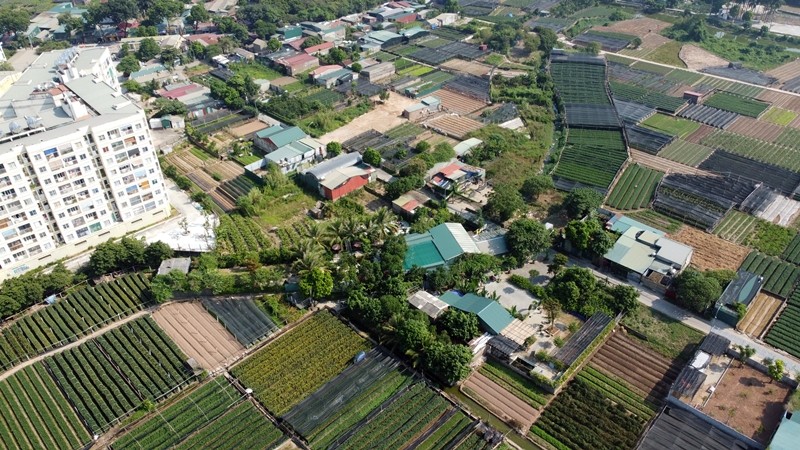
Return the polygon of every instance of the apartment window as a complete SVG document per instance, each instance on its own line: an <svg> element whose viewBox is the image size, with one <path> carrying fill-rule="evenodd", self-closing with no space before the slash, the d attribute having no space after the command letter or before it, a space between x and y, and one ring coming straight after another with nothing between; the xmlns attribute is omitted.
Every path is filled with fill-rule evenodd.
<svg viewBox="0 0 800 450"><path fill-rule="evenodd" d="M26 253L25 251L23 251L13 254L13 257L16 259L20 259L24 257Z"/></svg>
<svg viewBox="0 0 800 450"><path fill-rule="evenodd" d="M143 141L147 138L143 135L140 135L138 138L139 141Z"/></svg>
<svg viewBox="0 0 800 450"><path fill-rule="evenodd" d="M36 241L36 236L34 235L30 235L23 238L23 241L27 242Z"/></svg>
<svg viewBox="0 0 800 450"><path fill-rule="evenodd" d="M105 154L106 153L109 151L109 147L108 146L104 146L102 150Z"/></svg>
<svg viewBox="0 0 800 450"><path fill-rule="evenodd" d="M9 168L12 169L16 168L16 163L14 162L9 162L8 165Z"/></svg>
<svg viewBox="0 0 800 450"><path fill-rule="evenodd" d="M37 154L35 155L34 156L34 160L38 161L42 160L42 155L38 154Z"/></svg>
<svg viewBox="0 0 800 450"><path fill-rule="evenodd" d="M137 123L135 126L136 129L139 130L137 129L142 129L142 125L141 123Z"/></svg>
<svg viewBox="0 0 800 450"><path fill-rule="evenodd" d="M40 167L39 170L40 173L44 173L47 169L46 167Z"/></svg>
<svg viewBox="0 0 800 450"><path fill-rule="evenodd" d="M49 196L54 196L58 193L54 190L50 190L49 192Z"/></svg>
<svg viewBox="0 0 800 450"><path fill-rule="evenodd" d="M101 141L104 141L106 138L106 136L101 134L100 136L99 134L99 139L97 140Z"/></svg>
<svg viewBox="0 0 800 450"><path fill-rule="evenodd" d="M120 180L116 180L114 183L114 186L121 186L122 182Z"/></svg>
<svg viewBox="0 0 800 450"><path fill-rule="evenodd" d="M21 175L15 175L13 179L15 180L13 181L19 181L23 178L22 177Z"/></svg>
<svg viewBox="0 0 800 450"><path fill-rule="evenodd" d="M30 210L30 215L33 216L37 215L37 211L36 210L32 210L31 212Z"/></svg>
<svg viewBox="0 0 800 450"><path fill-rule="evenodd" d="M13 261L9 258L7 258L3 260L3 264L9 264Z"/></svg>
<svg viewBox="0 0 800 450"><path fill-rule="evenodd" d="M114 151L116 151L120 150L124 148L124 144L123 141L117 141L113 143L112 144L111 146Z"/></svg>
<svg viewBox="0 0 800 450"><path fill-rule="evenodd" d="M45 184L48 185L52 183L52 180L48 178L49 179L45 179Z"/></svg>
<svg viewBox="0 0 800 450"><path fill-rule="evenodd" d="M87 155L83 154L80 155L80 160L85 160L87 157Z"/></svg>
<svg viewBox="0 0 800 450"><path fill-rule="evenodd" d="M120 136L119 130L112 130L107 133L109 138L112 139L119 138Z"/></svg>

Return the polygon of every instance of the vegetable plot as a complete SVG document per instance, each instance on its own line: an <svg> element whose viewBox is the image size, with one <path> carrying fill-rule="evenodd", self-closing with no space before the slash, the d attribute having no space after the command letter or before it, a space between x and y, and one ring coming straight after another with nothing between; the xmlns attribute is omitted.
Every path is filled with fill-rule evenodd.
<svg viewBox="0 0 800 450"><path fill-rule="evenodd" d="M229 450L239 449L250 450L255 448L266 449L274 448L283 441L283 434L277 427L258 411L251 401L246 401L229 411L224 415L174 448L178 450L213 449L222 448Z"/></svg>
<svg viewBox="0 0 800 450"><path fill-rule="evenodd" d="M3 330L0 336L0 368L7 369L26 359L37 355L56 347L75 341L80 337L111 321L125 317L142 308L147 297L148 281L139 273L124 276L109 283L100 284L95 287L77 290L55 303L22 318Z"/></svg>
<svg viewBox="0 0 800 450"><path fill-rule="evenodd" d="M0 448L31 448L74 449L84 447L90 440L90 436L69 404L40 362L23 369L0 382L0 437Z"/></svg>
<svg viewBox="0 0 800 450"><path fill-rule="evenodd" d="M218 319L231 334L243 345L248 347L265 336L272 334L278 330L278 326L274 324L266 314L257 307L251 299L211 299L202 299L202 304L214 317Z"/></svg>
<svg viewBox="0 0 800 450"><path fill-rule="evenodd" d="M239 254L250 252L258 252L259 250L271 248L272 244L268 237L264 234L260 227L252 220L236 214L220 216L220 225L215 230L218 249L222 254L231 253Z"/></svg>
<svg viewBox="0 0 800 450"><path fill-rule="evenodd" d="M282 415L345 368L356 354L369 348L368 343L328 311L321 311L259 351L232 370L233 375L237 377L245 387L253 389L255 397L274 414Z"/></svg>
<svg viewBox="0 0 800 450"><path fill-rule="evenodd" d="M756 118L760 116L770 105L767 103L725 92L719 92L704 101L705 105L716 108L740 114L746 116Z"/></svg>
<svg viewBox="0 0 800 450"><path fill-rule="evenodd" d="M765 338L766 342L795 356L800 358L800 290L796 290L787 301L787 305Z"/></svg>
<svg viewBox="0 0 800 450"><path fill-rule="evenodd" d="M745 270L764 277L763 289L782 298L786 298L792 290L797 280L800 276L800 267L780 260L780 259L768 256L757 251L753 251L747 257L740 268L740 270Z"/></svg>
<svg viewBox="0 0 800 450"><path fill-rule="evenodd" d="M623 174L612 191L606 203L611 207L623 210L638 209L645 207L649 203L653 196L657 185L664 173L635 164L628 167Z"/></svg>
<svg viewBox="0 0 800 450"><path fill-rule="evenodd" d="M555 175L569 180L605 189L610 185L622 165L626 161L628 154L620 131L577 129L569 129L567 143L555 171Z"/></svg>

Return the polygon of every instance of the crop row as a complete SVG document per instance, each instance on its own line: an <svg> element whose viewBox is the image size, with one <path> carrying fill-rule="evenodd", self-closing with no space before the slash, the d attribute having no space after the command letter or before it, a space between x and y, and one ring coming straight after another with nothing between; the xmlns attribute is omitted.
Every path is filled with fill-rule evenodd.
<svg viewBox="0 0 800 450"><path fill-rule="evenodd" d="M552 78L561 100L565 104L575 103L580 104L611 104L606 89L606 67L602 65L573 62L558 62L554 61L550 67Z"/></svg>
<svg viewBox="0 0 800 450"><path fill-rule="evenodd" d="M248 347L265 336L274 332L279 329L266 314L255 305L252 299L229 299L207 298L202 300L202 304L214 317L218 319L229 332L243 345Z"/></svg>
<svg viewBox="0 0 800 450"><path fill-rule="evenodd" d="M374 449L378 444L383 448L404 448L411 438L427 429L443 414L447 411L449 404L440 396L429 388L423 383L417 383L356 431L339 448L345 449Z"/></svg>
<svg viewBox="0 0 800 450"><path fill-rule="evenodd" d="M271 242L258 225L252 220L236 214L221 216L219 225L215 230L218 248L221 252L238 254L266 249L272 246Z"/></svg>
<svg viewBox="0 0 800 450"><path fill-rule="evenodd" d="M576 448L608 449L633 448L644 423L640 419L628 414L627 410L619 404L614 404L599 391L577 378L561 393L549 405L535 423L536 427L544 432L565 447Z"/></svg>
<svg viewBox="0 0 800 450"><path fill-rule="evenodd" d="M766 342L775 347L786 351L796 357L800 357L800 307L790 303L786 307L765 338Z"/></svg>
<svg viewBox="0 0 800 450"><path fill-rule="evenodd" d="M708 106L754 118L758 117L769 107L768 103L763 102L725 92L719 92L706 99L703 103Z"/></svg>
<svg viewBox="0 0 800 450"><path fill-rule="evenodd" d="M501 386L525 402L538 409L545 405L549 399L549 395L544 392L540 389L531 381L502 364L494 360L489 359L486 363L481 366L480 372L485 376Z"/></svg>
<svg viewBox="0 0 800 450"><path fill-rule="evenodd" d="M638 209L645 207L651 200L655 192L656 186L664 174L658 171L640 166L636 164L628 167L625 171L608 198L606 203L611 207L623 210Z"/></svg>
<svg viewBox="0 0 800 450"><path fill-rule="evenodd" d="M800 267L793 264L782 261L778 258L770 257L754 250L747 256L739 270L745 270L764 277L763 289L766 291L784 298L788 296L800 275Z"/></svg>
<svg viewBox="0 0 800 450"><path fill-rule="evenodd" d="M696 167L713 153L714 149L703 145L681 140L676 140L659 152L658 156L693 167Z"/></svg>
<svg viewBox="0 0 800 450"><path fill-rule="evenodd" d="M41 363L37 363L21 370L0 382L0 448L38 448L71 449L81 448L89 442L90 436Z"/></svg>
<svg viewBox="0 0 800 450"><path fill-rule="evenodd" d="M431 450L445 448L458 436L473 424L473 420L460 411L456 411L449 419L426 438L417 448L417 450Z"/></svg>
<svg viewBox="0 0 800 450"><path fill-rule="evenodd" d="M630 390L626 385L620 381L614 379L590 367L587 367L576 376L581 380L603 393L608 398L618 404L622 405L632 413L646 421L654 415L654 407L646 402L644 398Z"/></svg>
<svg viewBox="0 0 800 450"><path fill-rule="evenodd" d="M610 185L620 168L627 158L628 154L620 132L616 131L576 129L570 129L566 147L563 151L555 172L557 176L589 185L605 188Z"/></svg>
<svg viewBox="0 0 800 450"><path fill-rule="evenodd" d="M149 317L130 322L87 342L49 358L46 362L55 379L73 404L91 432L100 434L111 423L135 409L144 399L157 400L188 379L190 374L183 364L186 358Z"/></svg>
<svg viewBox="0 0 800 450"><path fill-rule="evenodd" d="M714 230L714 233L724 239L737 244L745 242L752 235L755 230L758 220L755 216L732 210L720 223Z"/></svg>
<svg viewBox="0 0 800 450"><path fill-rule="evenodd" d="M219 377L212 380L188 395L158 413L115 442L112 447L117 450L124 449L140 449L144 448L152 450L171 448L191 434L223 414L232 406L240 401L241 397L235 389L225 378Z"/></svg>
<svg viewBox="0 0 800 450"><path fill-rule="evenodd" d="M211 449L223 448L227 450L241 449L248 450L256 448L263 449L273 449L283 440L283 433L260 412L256 408L252 402L246 401L231 409L227 413L211 423L174 448L178 450Z"/></svg>
<svg viewBox="0 0 800 450"><path fill-rule="evenodd" d="M736 154L796 171L800 170L800 148L791 147L782 145L774 144L734 133L720 130L717 130L712 133L701 140L701 144L714 148L720 148Z"/></svg>
<svg viewBox="0 0 800 450"><path fill-rule="evenodd" d="M368 343L328 311L322 311L307 320L256 353L234 369L232 373L247 387L253 389L255 397L276 415L282 415L344 369L356 354L368 348Z"/></svg>
<svg viewBox="0 0 800 450"><path fill-rule="evenodd" d="M108 283L78 290L53 304L21 318L3 330L0 336L0 368L6 369L26 359L45 352L53 348L75 341L81 336L93 331L112 319L122 318L141 308L147 294L148 282L141 274L130 274Z"/></svg>
<svg viewBox="0 0 800 450"><path fill-rule="evenodd" d="M474 432L466 437L463 441L453 448L453 450L482 450L492 448L492 445L484 440L482 436Z"/></svg>
<svg viewBox="0 0 800 450"><path fill-rule="evenodd" d="M791 262L795 264L800 264L800 233L798 233L793 239L787 247L783 253L781 257L785 260Z"/></svg>
<svg viewBox="0 0 800 450"><path fill-rule="evenodd" d="M614 97L619 99L637 103L653 108L673 114L683 107L686 102L681 98L673 97L651 90L637 86L615 82L611 81L610 84L611 91Z"/></svg>

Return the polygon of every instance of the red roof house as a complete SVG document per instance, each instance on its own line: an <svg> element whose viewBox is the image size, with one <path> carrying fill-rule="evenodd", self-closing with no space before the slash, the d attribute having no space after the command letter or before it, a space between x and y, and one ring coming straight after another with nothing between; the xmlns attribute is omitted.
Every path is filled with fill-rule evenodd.
<svg viewBox="0 0 800 450"><path fill-rule="evenodd" d="M334 46L334 42L324 42L324 43L314 46L309 47L304 50L307 54L316 56L323 55L327 55Z"/></svg>
<svg viewBox="0 0 800 450"><path fill-rule="evenodd" d="M289 75L294 75L319 66L319 60L314 56L307 54L300 54L290 57L281 59L277 61L278 64L284 67Z"/></svg>

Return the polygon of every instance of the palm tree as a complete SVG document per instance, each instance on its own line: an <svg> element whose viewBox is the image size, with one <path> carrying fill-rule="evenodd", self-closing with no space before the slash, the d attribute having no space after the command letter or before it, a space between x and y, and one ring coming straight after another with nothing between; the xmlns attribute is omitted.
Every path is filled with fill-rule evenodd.
<svg viewBox="0 0 800 450"><path fill-rule="evenodd" d="M292 270L299 274L303 274L315 268L323 266L324 264L322 249L316 244L311 241L306 239L297 243L294 249L297 255L297 259L292 263Z"/></svg>
<svg viewBox="0 0 800 450"><path fill-rule="evenodd" d="M328 223L327 227L324 231L324 236L326 240L327 245L331 247L337 244L344 248L346 230L345 229L344 223L341 219L337 219Z"/></svg>
<svg viewBox="0 0 800 450"><path fill-rule="evenodd" d="M368 232L375 242L379 242L382 243L387 238L397 232L398 226L395 215L385 207L381 207L369 218L367 224Z"/></svg>
<svg viewBox="0 0 800 450"><path fill-rule="evenodd" d="M322 245L325 232L324 227L318 222L309 221L307 224L307 227L305 235L309 240L318 245Z"/></svg>

